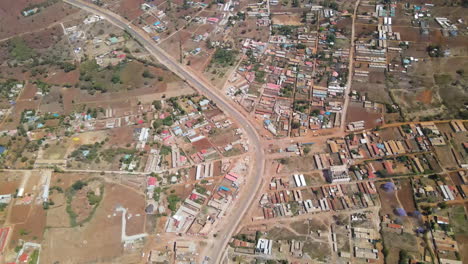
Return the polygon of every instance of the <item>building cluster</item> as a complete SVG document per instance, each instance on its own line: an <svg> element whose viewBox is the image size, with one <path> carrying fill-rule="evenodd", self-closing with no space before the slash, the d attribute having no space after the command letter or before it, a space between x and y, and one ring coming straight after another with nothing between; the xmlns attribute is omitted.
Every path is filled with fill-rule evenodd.
<svg viewBox="0 0 468 264"><path fill-rule="evenodd" d="M305 19L311 22L320 18L320 24L308 24L298 27L285 24L271 22L271 34L267 43L246 39L242 46L242 51L247 57L231 77L227 89L227 94L240 104L248 111L260 117L266 130L278 137L291 135L296 136L305 135L306 131L332 128L340 125L348 73L349 51L336 43L349 43L348 33L336 27L337 23L346 18L349 14L320 6L312 6L309 12L305 13Z"/></svg>
<svg viewBox="0 0 468 264"><path fill-rule="evenodd" d="M290 217L305 214L311 214L332 211L354 210L364 208L373 207L379 205L379 201L376 198L377 190L373 182L369 181L356 183L349 183L326 185L319 187L304 187L290 188L289 182L282 179L274 179L270 184L270 191L262 196L260 202L260 206L263 212L263 216L255 217L255 220L267 219L279 217Z"/></svg>

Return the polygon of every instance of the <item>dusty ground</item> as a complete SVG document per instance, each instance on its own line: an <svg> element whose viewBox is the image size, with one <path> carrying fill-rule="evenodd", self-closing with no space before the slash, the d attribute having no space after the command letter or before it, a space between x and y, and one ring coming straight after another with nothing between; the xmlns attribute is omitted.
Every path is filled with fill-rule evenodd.
<svg viewBox="0 0 468 264"><path fill-rule="evenodd" d="M21 0L13 2L5 1L0 2L0 25L10 25L7 27L2 27L0 31L0 39L6 38L22 33L35 31L52 25L71 14L76 13L78 10L60 1L59 2L43 9L37 14L27 17L22 16L20 12L31 4L35 4L45 2L40 0Z"/></svg>
<svg viewBox="0 0 468 264"><path fill-rule="evenodd" d="M127 222L127 235L144 232L144 201L143 196L126 187L110 183L105 185L104 192L104 197L95 214L91 221L81 226L74 228L51 228L46 231L44 235L43 251L41 259L46 263L51 263L58 261L66 263L70 258L77 262L90 262L109 263L123 254L122 245L120 240L121 232L121 213L115 213L116 206L125 206L133 216ZM140 217L135 215L140 213Z"/></svg>

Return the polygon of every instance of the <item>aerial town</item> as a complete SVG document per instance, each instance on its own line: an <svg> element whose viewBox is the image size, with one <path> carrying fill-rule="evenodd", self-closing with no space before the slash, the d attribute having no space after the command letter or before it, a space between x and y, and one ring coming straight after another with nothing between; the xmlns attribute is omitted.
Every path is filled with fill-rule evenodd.
<svg viewBox="0 0 468 264"><path fill-rule="evenodd" d="M0 2L0 264L84 263L271 264L352 263L411 264L468 264L468 0L255 0L18 0Z"/></svg>

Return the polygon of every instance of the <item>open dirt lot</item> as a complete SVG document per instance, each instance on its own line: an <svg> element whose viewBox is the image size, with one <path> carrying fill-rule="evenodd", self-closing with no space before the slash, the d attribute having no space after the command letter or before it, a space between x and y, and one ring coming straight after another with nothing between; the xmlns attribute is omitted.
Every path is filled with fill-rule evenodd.
<svg viewBox="0 0 468 264"><path fill-rule="evenodd" d="M397 193L398 197L401 202L404 209L408 212L414 212L416 209L415 204L412 193L412 189L411 184L409 180L402 180L400 181L399 181L401 188Z"/></svg>
<svg viewBox="0 0 468 264"><path fill-rule="evenodd" d="M52 26L69 15L78 12L78 9L73 8L67 4L66 4L61 1L56 1L56 3L43 9L38 13L28 17L24 17L20 12L24 9L31 5L46 2L42 0L19 0L15 1L0 1L0 25L8 25L8 27L3 27L0 31L0 39L11 37L11 36L23 33L36 31L46 27Z"/></svg>
<svg viewBox="0 0 468 264"><path fill-rule="evenodd" d="M104 190L104 197L90 222L75 228L51 228L46 231L44 237L43 250L41 258L45 263L53 263L57 261L65 263L71 259L79 263L100 262L111 262L122 255L121 230L121 212L115 212L116 206L122 206L128 209L128 214L132 214L131 218L127 220L127 235L132 235L138 233L144 232L144 197L130 189L123 186L110 183L106 183Z"/></svg>
<svg viewBox="0 0 468 264"><path fill-rule="evenodd" d="M303 24L301 21L301 18L299 14L282 14L280 15L272 15L272 24L281 25L299 26Z"/></svg>

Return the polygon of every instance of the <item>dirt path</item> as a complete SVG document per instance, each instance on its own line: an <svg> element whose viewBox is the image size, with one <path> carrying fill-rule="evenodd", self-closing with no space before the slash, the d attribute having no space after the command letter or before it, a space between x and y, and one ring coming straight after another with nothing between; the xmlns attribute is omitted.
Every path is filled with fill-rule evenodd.
<svg viewBox="0 0 468 264"><path fill-rule="evenodd" d="M352 19L352 27L351 38L350 42L351 42L349 55L348 74L348 78L345 91L344 92L344 96L345 100L341 117L341 126L340 124L341 131L345 131L346 119L347 112L350 100L350 98L348 95L351 89L354 63L353 64L354 58L354 50L355 45L354 41L355 37L355 23L357 11L358 7L360 3L360 0L357 0L355 4Z"/></svg>

